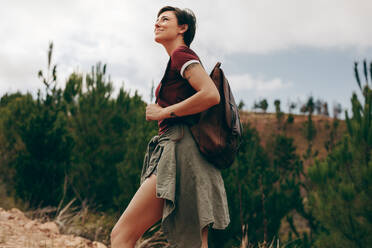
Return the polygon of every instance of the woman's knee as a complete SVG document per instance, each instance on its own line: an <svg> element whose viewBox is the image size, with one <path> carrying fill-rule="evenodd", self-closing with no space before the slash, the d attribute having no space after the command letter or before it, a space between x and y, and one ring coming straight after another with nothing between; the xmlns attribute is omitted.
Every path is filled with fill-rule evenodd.
<svg viewBox="0 0 372 248"><path fill-rule="evenodd" d="M111 244L119 238L120 230L120 228L115 225L113 229L112 228L110 236Z"/></svg>
<svg viewBox="0 0 372 248"><path fill-rule="evenodd" d="M153 175L144 182L139 189L116 224L112 230L111 235L111 242L116 241L122 243L122 242L131 243L135 243L147 229L155 223L161 218L163 205L164 200L156 197L156 177L157 176ZM148 206L152 206L152 208L148 208Z"/></svg>
<svg viewBox="0 0 372 248"><path fill-rule="evenodd" d="M115 225L111 231L110 236L111 241L112 241L117 238L120 232L118 227Z"/></svg>

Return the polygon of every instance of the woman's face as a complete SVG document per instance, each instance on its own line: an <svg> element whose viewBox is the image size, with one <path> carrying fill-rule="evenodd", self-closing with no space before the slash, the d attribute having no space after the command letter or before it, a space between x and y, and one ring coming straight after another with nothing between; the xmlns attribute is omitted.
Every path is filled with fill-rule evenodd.
<svg viewBox="0 0 372 248"><path fill-rule="evenodd" d="M155 31L154 29L155 37L155 41L159 43L163 43L166 41L168 41L176 39L178 35L183 33L185 31L182 31L182 26L179 26L178 23L177 18L173 11L165 11L158 17L155 23Z"/></svg>

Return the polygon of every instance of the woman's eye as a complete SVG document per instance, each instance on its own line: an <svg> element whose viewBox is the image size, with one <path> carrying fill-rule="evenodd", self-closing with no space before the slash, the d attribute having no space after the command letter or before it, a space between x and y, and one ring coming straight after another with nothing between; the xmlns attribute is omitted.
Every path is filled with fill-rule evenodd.
<svg viewBox="0 0 372 248"><path fill-rule="evenodd" d="M166 17L162 17L161 19L160 17L160 22L168 21L170 19ZM155 23L159 22L159 19L157 19Z"/></svg>

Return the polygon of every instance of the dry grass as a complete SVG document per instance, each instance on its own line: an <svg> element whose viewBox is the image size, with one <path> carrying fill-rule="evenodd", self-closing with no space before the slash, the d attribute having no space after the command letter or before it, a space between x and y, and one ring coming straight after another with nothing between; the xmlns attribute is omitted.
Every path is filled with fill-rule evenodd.
<svg viewBox="0 0 372 248"><path fill-rule="evenodd" d="M27 216L32 219L38 219L43 222L55 221L59 228L61 234L72 234L86 238L93 241L99 241L107 245L110 243L110 233L113 226L116 221L115 217L114 217L102 212L97 212L89 209L89 207L84 203L80 206L74 206L76 199L74 198L62 208L59 209L55 207L47 207L26 212Z"/></svg>
<svg viewBox="0 0 372 248"><path fill-rule="evenodd" d="M170 246L166 240L164 235L160 228L160 223L158 223L148 230L143 237L139 240L138 241L135 247L136 248L169 248Z"/></svg>

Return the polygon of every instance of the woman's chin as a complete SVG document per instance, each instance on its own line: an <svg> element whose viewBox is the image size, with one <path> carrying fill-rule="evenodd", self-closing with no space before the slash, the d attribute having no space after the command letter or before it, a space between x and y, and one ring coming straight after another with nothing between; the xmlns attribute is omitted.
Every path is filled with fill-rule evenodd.
<svg viewBox="0 0 372 248"><path fill-rule="evenodd" d="M159 37L155 36L154 41L155 39L155 42L162 44L162 39Z"/></svg>

